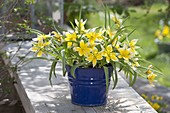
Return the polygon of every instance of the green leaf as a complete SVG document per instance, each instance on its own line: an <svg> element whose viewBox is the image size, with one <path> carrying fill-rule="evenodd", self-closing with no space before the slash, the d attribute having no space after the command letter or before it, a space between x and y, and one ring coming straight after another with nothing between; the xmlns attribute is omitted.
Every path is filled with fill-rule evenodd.
<svg viewBox="0 0 170 113"><path fill-rule="evenodd" d="M133 29L127 36L128 37L137 29Z"/></svg>
<svg viewBox="0 0 170 113"><path fill-rule="evenodd" d="M105 8L105 29L107 29L107 14L106 5Z"/></svg>
<svg viewBox="0 0 170 113"><path fill-rule="evenodd" d="M129 74L127 71L128 70L125 70L126 80L128 78Z"/></svg>
<svg viewBox="0 0 170 113"><path fill-rule="evenodd" d="M81 30L81 20L82 10L82 6L80 6L79 17L79 21L78 19L79 23L79 27L78 29L80 34Z"/></svg>
<svg viewBox="0 0 170 113"><path fill-rule="evenodd" d="M56 20L52 19L52 25L55 31L57 31L58 33L62 33L60 32L59 31L56 27L55 22L55 21ZM58 24L57 25L58 27Z"/></svg>
<svg viewBox="0 0 170 113"><path fill-rule="evenodd" d="M113 72L111 72L111 76L114 83L114 79Z"/></svg>
<svg viewBox="0 0 170 113"><path fill-rule="evenodd" d="M70 23L73 29L75 29L74 25L70 20Z"/></svg>
<svg viewBox="0 0 170 113"><path fill-rule="evenodd" d="M161 75L165 75L159 71L153 70L155 69L149 69L152 71ZM136 68L143 69L147 70L148 68L143 66L139 66Z"/></svg>
<svg viewBox="0 0 170 113"><path fill-rule="evenodd" d="M132 81L132 74L129 74L129 83L130 81L129 87Z"/></svg>
<svg viewBox="0 0 170 113"><path fill-rule="evenodd" d="M115 76L114 79L115 77L114 81L113 90L115 88L118 82L118 76L116 68L116 64L114 62L113 68L114 66L114 72Z"/></svg>
<svg viewBox="0 0 170 113"><path fill-rule="evenodd" d="M57 63L56 60L53 65L53 73L55 77L57 77L55 72L55 68Z"/></svg>
<svg viewBox="0 0 170 113"><path fill-rule="evenodd" d="M64 76L66 72L65 68L66 64L65 54L65 50L63 50L61 51L62 61L62 70Z"/></svg>
<svg viewBox="0 0 170 113"><path fill-rule="evenodd" d="M108 67L104 66L103 65L105 75L106 83L106 92L108 92L109 84L109 72Z"/></svg>
<svg viewBox="0 0 170 113"><path fill-rule="evenodd" d="M108 15L108 25L111 26L110 13L109 8L107 6L106 8Z"/></svg>
<svg viewBox="0 0 170 113"><path fill-rule="evenodd" d="M40 31L35 29L27 28L28 31L32 33L40 35L40 34L44 34L44 33Z"/></svg>
<svg viewBox="0 0 170 113"><path fill-rule="evenodd" d="M118 72L122 71L124 67L121 65L120 66Z"/></svg>
<svg viewBox="0 0 170 113"><path fill-rule="evenodd" d="M71 67L70 72L73 77L76 78L75 76L75 72L76 68L77 68L85 64L85 62L81 62L83 63L76 64Z"/></svg>
<svg viewBox="0 0 170 113"><path fill-rule="evenodd" d="M134 74L133 77L134 75L132 82L131 80L130 86L133 86L136 81L137 77L137 74L134 70Z"/></svg>
<svg viewBox="0 0 170 113"><path fill-rule="evenodd" d="M51 87L52 85L52 81L51 81L53 73L55 74L55 69L57 63L58 62L54 61L51 66L50 72L49 75L49 79ZM57 75L55 75L55 76L56 76Z"/></svg>
<svg viewBox="0 0 170 113"><path fill-rule="evenodd" d="M125 26L125 27L123 27L117 30L117 31L113 38L107 45L111 44L114 40L114 39L120 35L120 34L124 32L126 27L128 27L129 26Z"/></svg>
<svg viewBox="0 0 170 113"><path fill-rule="evenodd" d="M122 25L124 25L124 24L129 18L129 16L124 19L123 20Z"/></svg>
<svg viewBox="0 0 170 113"><path fill-rule="evenodd" d="M31 61L36 59L41 60L53 61L51 60L53 59L49 59L44 57L32 57L34 58L30 58L23 61L23 63Z"/></svg>

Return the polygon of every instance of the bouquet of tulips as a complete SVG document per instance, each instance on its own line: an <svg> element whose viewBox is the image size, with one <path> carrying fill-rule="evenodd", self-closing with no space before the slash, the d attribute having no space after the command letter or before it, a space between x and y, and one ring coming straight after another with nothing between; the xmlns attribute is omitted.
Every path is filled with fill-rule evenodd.
<svg viewBox="0 0 170 113"><path fill-rule="evenodd" d="M31 51L35 52L37 57L42 58L46 57L46 59L54 61L51 66L50 77L54 74L55 76L55 67L57 62L60 61L62 62L63 73L65 76L65 66L68 65L72 67L71 72L74 77L74 72L77 67L87 68L91 67L92 68L104 68L106 73L108 71L106 67L111 65L114 69L114 73L113 77L114 87L116 86L118 80L118 76L117 71L124 71L126 77L129 77L130 85L133 85L136 80L137 76L141 76L147 79L152 83L157 75L154 73L159 71L156 71L151 68L154 66L144 67L139 63L143 61L140 56L138 52L139 46L137 46L137 39L129 40L128 38L131 33L126 32L127 27L122 25L123 21L122 23L118 18L114 17L106 21L105 19L105 25L97 27L86 29L85 25L88 20L79 19L75 19L75 23L71 23L72 27L71 31L62 30L64 31L58 31L58 30L50 32L48 35L36 30L32 30L37 33L37 38L33 39L33 46L31 49Z"/></svg>

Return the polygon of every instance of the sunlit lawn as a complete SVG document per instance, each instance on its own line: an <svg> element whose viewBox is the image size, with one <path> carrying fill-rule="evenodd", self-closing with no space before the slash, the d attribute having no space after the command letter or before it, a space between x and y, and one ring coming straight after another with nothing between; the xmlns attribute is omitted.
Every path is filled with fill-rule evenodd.
<svg viewBox="0 0 170 113"><path fill-rule="evenodd" d="M144 15L146 14L146 10L141 7L131 7L128 9L133 9L137 11L135 12L131 12L130 15L125 24L127 25L131 25L132 26L128 29L131 30L136 29L136 31L129 37L132 38L138 38L139 40L138 44L143 48L140 49L140 53L141 53L143 57L150 60L156 67L160 68L165 75L165 76L158 77L158 79L159 83L160 83L169 87L170 87L170 64L170 54L158 54L158 50L157 46L154 41L154 33L157 28L158 28L158 24L160 19L163 18L163 14L157 11L160 9L164 9L167 7L164 5L160 4L156 4L152 6L150 12L145 17ZM90 26L96 26L104 24L104 18L102 14L92 14L89 16L88 23L86 23Z"/></svg>

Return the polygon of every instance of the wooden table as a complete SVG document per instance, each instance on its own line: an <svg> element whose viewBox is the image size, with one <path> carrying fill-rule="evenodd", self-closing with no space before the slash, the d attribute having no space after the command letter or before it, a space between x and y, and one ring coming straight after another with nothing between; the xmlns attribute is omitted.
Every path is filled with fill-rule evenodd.
<svg viewBox="0 0 170 113"><path fill-rule="evenodd" d="M53 85L53 87L50 86L48 78L49 78L49 74L50 66L51 62L44 61L40 60L35 60L25 65L20 65L17 72L14 72L10 70L11 76L15 77L17 81L17 85L16 83L15 86L20 97L23 105L25 109L26 113L157 113L135 90L129 86L126 82L120 75L124 75L121 73L119 73L119 77L118 86L113 90L110 89L109 92L108 98L108 102L106 106L94 107L87 107L79 106L71 104L69 89L68 84L67 77L62 77L61 69L61 65L59 63L56 68L58 76L57 77L52 79ZM31 46L31 42L24 42L22 46L21 50L18 51L18 55L17 55L13 58L11 64L15 64L18 60L17 56L19 55L24 56ZM17 44L11 44L5 48L8 51L14 51L13 53L18 50L17 49ZM31 58L31 54L27 56ZM6 63L8 62L6 59Z"/></svg>

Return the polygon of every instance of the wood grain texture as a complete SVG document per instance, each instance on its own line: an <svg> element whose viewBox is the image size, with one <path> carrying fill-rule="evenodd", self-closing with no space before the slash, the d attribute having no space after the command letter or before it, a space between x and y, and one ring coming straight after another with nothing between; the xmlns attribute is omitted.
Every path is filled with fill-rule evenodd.
<svg viewBox="0 0 170 113"><path fill-rule="evenodd" d="M108 101L107 105L98 107L84 107L71 104L71 101L67 79L67 77L62 77L61 66L60 62L57 65L56 70L58 75L56 79L54 76L52 80L53 84L53 87L50 86L48 78L50 67L51 62L44 61L40 60L35 60L25 65L20 65L18 70L17 73L18 78L21 82L21 84L16 84L21 86L22 88L17 90L23 103L25 100L30 102L33 110L32 112L28 112L28 110L27 109L27 113L33 113L33 112L38 113L157 113L145 100L130 87L120 75L124 75L121 73L119 73L119 78L118 85L115 90L111 90L111 86L110 88L108 96ZM26 42L22 45L22 49L18 52L20 56L26 54L31 46L31 42ZM12 50L17 51L16 47L17 48L16 44L12 44L7 47L6 48L7 51ZM16 57L11 60L13 64L17 62L18 58ZM30 54L26 57L30 57L33 55L31 54ZM23 104L26 108L27 105ZM22 93L25 92L25 94Z"/></svg>

